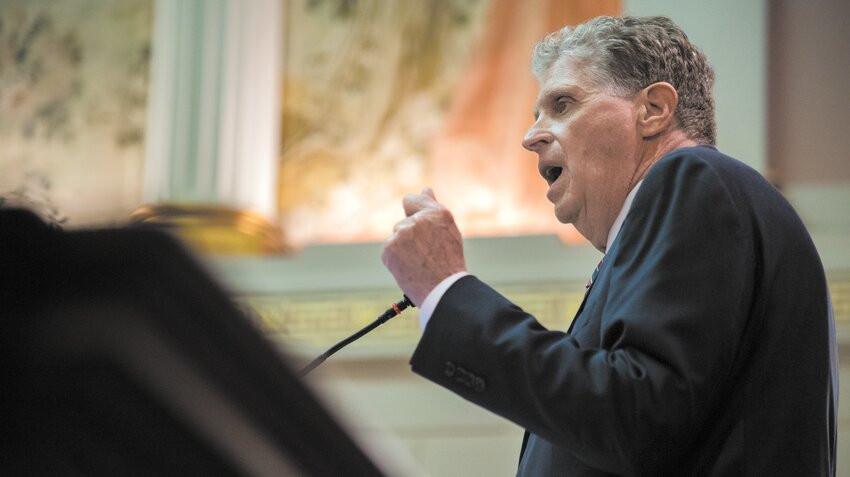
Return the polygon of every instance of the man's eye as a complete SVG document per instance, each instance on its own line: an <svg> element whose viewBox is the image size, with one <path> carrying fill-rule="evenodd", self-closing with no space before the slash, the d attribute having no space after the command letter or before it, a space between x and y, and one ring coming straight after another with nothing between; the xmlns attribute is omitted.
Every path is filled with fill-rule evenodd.
<svg viewBox="0 0 850 477"><path fill-rule="evenodd" d="M568 106L569 102L569 98L563 97L556 99L555 105L555 109L558 113L562 113L565 112Z"/></svg>

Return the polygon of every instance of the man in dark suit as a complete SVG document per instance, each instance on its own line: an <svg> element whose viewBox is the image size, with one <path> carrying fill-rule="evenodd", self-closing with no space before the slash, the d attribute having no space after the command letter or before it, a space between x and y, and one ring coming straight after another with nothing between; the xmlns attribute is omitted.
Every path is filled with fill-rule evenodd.
<svg viewBox="0 0 850 477"><path fill-rule="evenodd" d="M533 68L540 82L534 121L522 143L538 155L538 169L549 185L548 197L560 222L572 223L604 255L568 332L549 330L466 271L461 236L450 215L429 189L403 199L406 215L385 245L383 260L404 292L421 308L423 335L411 362L414 371L527 429L517 475L834 476L838 382L834 325L823 267L804 225L783 197L754 170L715 149L713 73L703 54L669 18L600 18L546 36L534 49Z"/></svg>

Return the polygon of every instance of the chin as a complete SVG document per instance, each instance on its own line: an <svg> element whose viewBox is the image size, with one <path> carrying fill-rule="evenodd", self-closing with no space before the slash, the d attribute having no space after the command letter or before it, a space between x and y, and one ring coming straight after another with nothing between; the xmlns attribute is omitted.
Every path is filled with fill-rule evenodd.
<svg viewBox="0 0 850 477"><path fill-rule="evenodd" d="M558 221L564 224L574 224L578 215L579 209L570 196L563 194L553 203L553 212Z"/></svg>
<svg viewBox="0 0 850 477"><path fill-rule="evenodd" d="M573 224L575 217L571 214L560 212L556 209L554 214L558 221L563 224Z"/></svg>

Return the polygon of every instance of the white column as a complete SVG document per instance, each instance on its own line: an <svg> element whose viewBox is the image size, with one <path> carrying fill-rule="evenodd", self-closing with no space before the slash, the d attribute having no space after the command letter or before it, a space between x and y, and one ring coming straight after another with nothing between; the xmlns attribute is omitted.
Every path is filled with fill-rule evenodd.
<svg viewBox="0 0 850 477"><path fill-rule="evenodd" d="M150 203L165 203L219 205L255 212L276 223L276 193L280 105L279 68L283 14L281 0L156 0L147 134L144 200Z"/></svg>

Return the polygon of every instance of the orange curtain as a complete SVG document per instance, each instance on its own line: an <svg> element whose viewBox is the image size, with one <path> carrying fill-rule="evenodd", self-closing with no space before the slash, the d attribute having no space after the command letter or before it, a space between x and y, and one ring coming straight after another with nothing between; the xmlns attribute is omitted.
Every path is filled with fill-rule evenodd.
<svg viewBox="0 0 850 477"><path fill-rule="evenodd" d="M481 44L459 84L441 131L435 138L431 150L431 181L438 196L453 211L465 235L501 235L556 232L570 242L582 239L572 227L559 226L545 197L546 185L537 173L536 156L522 148L521 141L533 118L533 105L537 92L537 83L530 71L530 56L532 45L545 34L568 24L577 24L598 15L620 15L621 0L525 0L521 7L513 0L493 0Z"/></svg>

